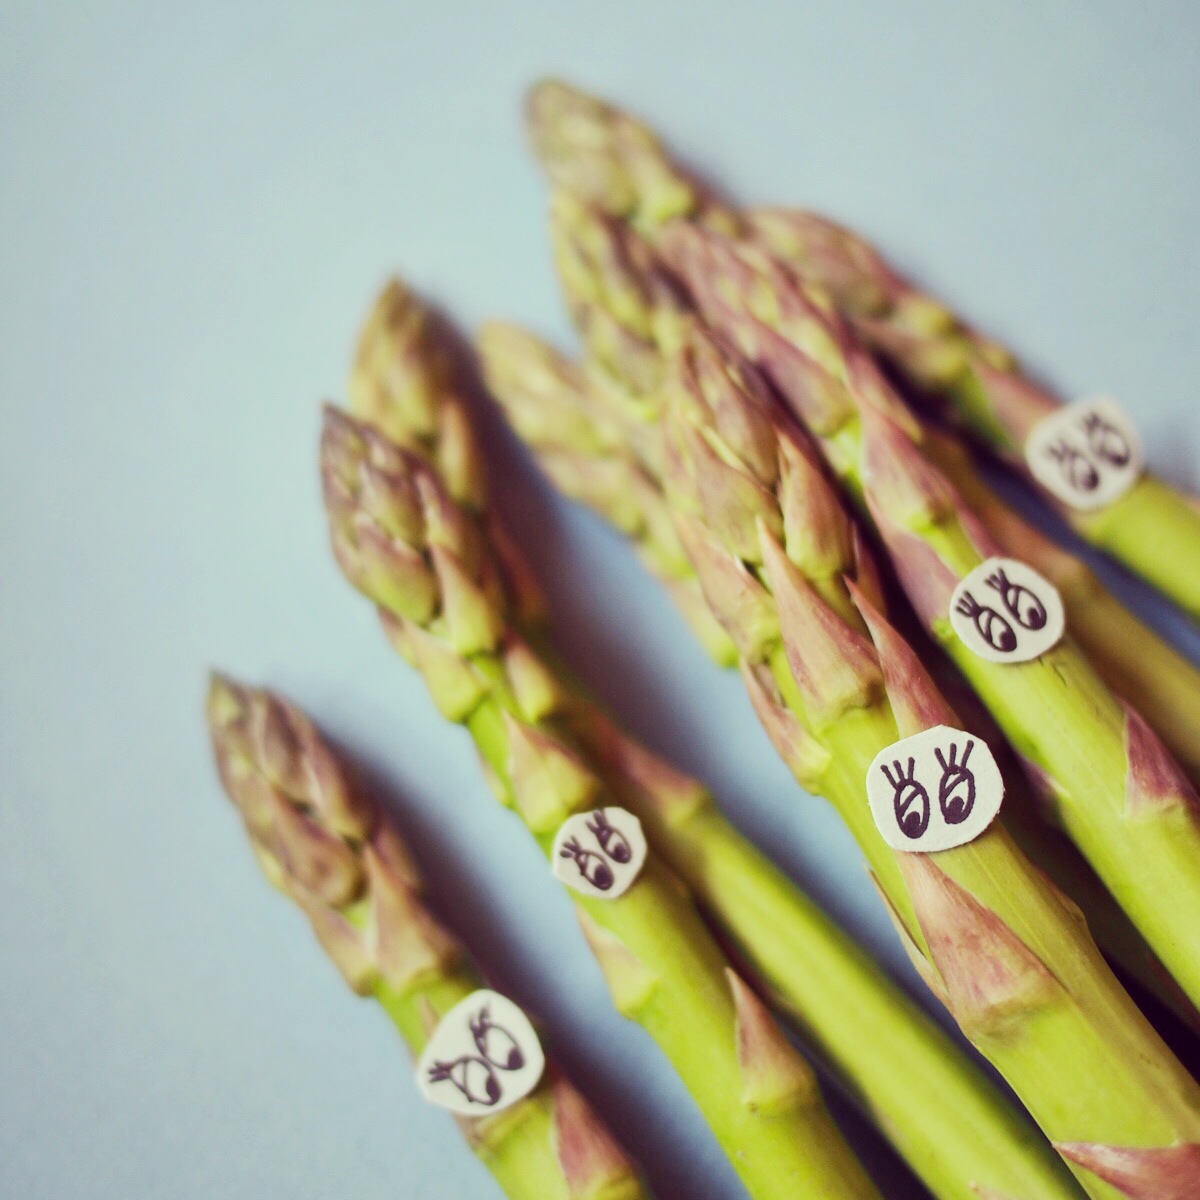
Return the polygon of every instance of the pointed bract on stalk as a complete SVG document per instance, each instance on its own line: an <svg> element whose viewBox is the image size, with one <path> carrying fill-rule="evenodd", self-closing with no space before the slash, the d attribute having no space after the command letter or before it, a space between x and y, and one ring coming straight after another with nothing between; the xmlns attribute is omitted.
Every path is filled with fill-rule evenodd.
<svg viewBox="0 0 1200 1200"><path fill-rule="evenodd" d="M789 1108L812 1103L817 1097L817 1082L813 1071L792 1046L774 1018L754 992L734 970L727 968L726 975L734 1000L737 1016L736 1035L738 1059L743 1079L743 1101L749 1107L768 1115Z"/></svg>
<svg viewBox="0 0 1200 1200"><path fill-rule="evenodd" d="M878 659L866 637L837 614L811 586L767 530L761 530L765 572L778 608L782 640L793 678L804 699L804 707L815 728L825 728L852 709L866 707L883 682Z"/></svg>
<svg viewBox="0 0 1200 1200"><path fill-rule="evenodd" d="M900 737L908 737L939 725L958 726L958 719L911 647L853 582L846 581L853 599L866 624L877 653L885 686Z"/></svg>
<svg viewBox="0 0 1200 1200"><path fill-rule="evenodd" d="M1069 1160L1088 1170L1132 1200L1195 1200L1200 1173L1200 1143L1161 1148L1147 1148L1112 1146L1079 1142L1058 1142L1055 1147Z"/></svg>
<svg viewBox="0 0 1200 1200"><path fill-rule="evenodd" d="M1124 743L1128 765L1125 783L1125 812L1134 819L1177 808L1186 808L1200 816L1200 801L1193 786L1152 729L1132 707L1125 705Z"/></svg>
<svg viewBox="0 0 1200 1200"><path fill-rule="evenodd" d="M919 923L929 945L930 957L945 990L948 1008L968 1036L999 1035L1007 1025L1027 1021L1031 1013L1058 1000L1062 990L1048 969L1002 920L938 867L933 854L901 854L899 861Z"/></svg>
<svg viewBox="0 0 1200 1200"><path fill-rule="evenodd" d="M560 1076L554 1075L550 1082L554 1112L553 1145L571 1200L635 1200L643 1194L626 1155L605 1125L575 1089Z"/></svg>

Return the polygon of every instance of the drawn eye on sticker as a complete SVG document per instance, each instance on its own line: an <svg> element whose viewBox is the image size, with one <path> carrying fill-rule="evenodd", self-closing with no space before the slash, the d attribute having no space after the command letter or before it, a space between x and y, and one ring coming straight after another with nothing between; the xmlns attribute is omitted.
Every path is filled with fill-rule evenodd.
<svg viewBox="0 0 1200 1200"><path fill-rule="evenodd" d="M449 1082L469 1104L487 1107L494 1107L502 1097L502 1089L493 1066L479 1056L470 1055L461 1057L449 1063L439 1061L430 1066L427 1077L430 1084Z"/></svg>
<svg viewBox="0 0 1200 1200"><path fill-rule="evenodd" d="M973 570L958 584L951 598L948 616L952 627L962 643L979 658L998 663L1018 663L1031 661L1053 648L1062 637L1065 629L1065 613L1061 598L1056 588L1033 568L1015 559L997 557L988 559ZM995 606L982 603L976 596L996 596Z"/></svg>
<svg viewBox="0 0 1200 1200"><path fill-rule="evenodd" d="M633 814L619 807L607 807L572 816L563 822L556 834L551 854L552 871L556 878L582 894L610 899L618 898L634 883L647 857L647 844L640 822Z"/></svg>
<svg viewBox="0 0 1200 1200"><path fill-rule="evenodd" d="M564 843L558 857L572 860L580 874L593 888L603 892L610 891L615 881L613 872L605 862L602 853L582 847L574 836Z"/></svg>
<svg viewBox="0 0 1200 1200"><path fill-rule="evenodd" d="M956 612L972 621L979 636L985 643L1000 653L1010 653L1017 648L1017 636L1006 618L993 608L979 603L970 591L964 590L957 600L954 607Z"/></svg>
<svg viewBox="0 0 1200 1200"><path fill-rule="evenodd" d="M972 841L987 829L1000 809L1004 794L1004 782L988 744L960 729L937 726L903 739L879 752L867 772L867 797L874 822L888 846L915 854L944 850ZM931 805L930 796L937 794L937 808Z"/></svg>
<svg viewBox="0 0 1200 1200"><path fill-rule="evenodd" d="M930 802L928 792L915 778L915 760L910 757L907 762L907 768L902 768L899 760L894 760L890 768L884 764L881 769L884 776L893 789L892 805L898 827L905 837L915 840L921 837L927 829L930 817Z"/></svg>
<svg viewBox="0 0 1200 1200"><path fill-rule="evenodd" d="M416 1063L416 1082L425 1100L463 1116L499 1111L527 1096L536 1086L544 1070L545 1058L536 1033L522 1010L509 999L489 989L480 989L459 1002L442 1017Z"/></svg>
<svg viewBox="0 0 1200 1200"><path fill-rule="evenodd" d="M1081 427L1086 437L1089 450L1097 458L1115 467L1125 467L1132 459L1133 451L1128 439L1117 426L1103 416L1098 412L1092 411L1085 414L1081 422Z"/></svg>
<svg viewBox="0 0 1200 1200"><path fill-rule="evenodd" d="M598 810L590 816L587 826L606 855L616 863L627 864L632 860L632 850L626 838L617 828L610 824L603 810Z"/></svg>
<svg viewBox="0 0 1200 1200"><path fill-rule="evenodd" d="M1078 492L1092 492L1100 485L1100 474L1087 454L1064 440L1060 440L1046 449L1047 458L1059 466L1063 478L1072 490Z"/></svg>
<svg viewBox="0 0 1200 1200"><path fill-rule="evenodd" d="M975 803L976 789L975 777L967 764L976 743L968 739L961 760L956 761L958 746L952 743L944 753L940 747L934 749L935 756L942 768L942 774L938 786L939 807L943 818L948 824L955 825L962 824L970 815Z"/></svg>
<svg viewBox="0 0 1200 1200"><path fill-rule="evenodd" d="M1034 591L1009 579L1003 567L999 567L986 577L986 584L998 591L1006 609L1019 625L1028 630L1035 631L1044 627L1047 619L1047 612L1044 604ZM1015 648L1015 632L1012 646Z"/></svg>
<svg viewBox="0 0 1200 1200"><path fill-rule="evenodd" d="M1063 407L1042 418L1027 435L1024 448L1026 465L1036 481L1061 502L1080 511L1100 508L1112 503L1126 493L1140 477L1145 462L1135 426L1119 404L1109 397L1091 397Z"/></svg>
<svg viewBox="0 0 1200 1200"><path fill-rule="evenodd" d="M485 1005L470 1021L469 1026L480 1055L491 1065L505 1071L519 1070L523 1064L523 1056L514 1036L504 1027L491 1021L489 1006Z"/></svg>

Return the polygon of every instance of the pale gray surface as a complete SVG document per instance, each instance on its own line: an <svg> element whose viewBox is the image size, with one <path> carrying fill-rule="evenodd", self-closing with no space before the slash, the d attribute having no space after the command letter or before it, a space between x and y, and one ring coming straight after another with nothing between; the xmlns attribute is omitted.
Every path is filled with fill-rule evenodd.
<svg viewBox="0 0 1200 1200"><path fill-rule="evenodd" d="M367 606L344 585L326 553L314 466L318 396L340 392L353 332L385 271L400 267L468 324L501 313L565 334L543 237L544 189L524 150L517 114L522 87L542 71L562 72L623 100L748 199L807 202L858 223L1069 390L1111 389L1137 413L1153 459L1173 480L1195 482L1200 141L1196 134L1200 9L1182 4L719 3L244 5L186 5L0 6L0 546L0 1195L21 1199L495 1196L446 1117L421 1105L386 1021L348 995L295 914L260 881L214 780L200 718L207 664L284 688L388 778L429 865L447 864L436 885L515 993L545 1015L556 1045L590 1089L624 1106L615 1120L666 1196L733 1197L741 1193L672 1076L638 1031L615 1018L568 909L530 841L483 788L463 734L435 716L416 677L386 651ZM840 826L820 803L802 804L758 731L735 679L718 677L616 538L516 475L504 482L553 582L578 666L650 741L708 777L748 829L771 844L896 968L902 959Z"/></svg>

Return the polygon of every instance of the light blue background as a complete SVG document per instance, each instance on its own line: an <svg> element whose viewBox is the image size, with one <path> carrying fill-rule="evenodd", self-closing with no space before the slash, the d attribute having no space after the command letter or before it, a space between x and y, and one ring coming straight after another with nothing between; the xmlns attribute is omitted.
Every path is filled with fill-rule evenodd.
<svg viewBox="0 0 1200 1200"><path fill-rule="evenodd" d="M1071 393L1110 389L1136 412L1154 461L1170 479L1194 484L1197 471L1200 9L1183 3L606 3L242 4L0 5L0 1195L24 1200L495 1196L447 1117L419 1103L395 1036L372 1005L355 1002L316 950L298 914L262 885L212 773L200 709L208 664L285 689L379 773L445 904L507 987L545 1018L553 1046L647 1164L661 1196L734 1197L741 1192L678 1085L639 1031L614 1016L567 905L530 841L481 784L465 734L436 717L417 678L385 649L368 607L342 582L327 553L314 464L318 398L340 394L354 332L385 272L398 268L468 324L503 314L565 338L543 232L544 191L518 126L521 89L541 72L561 72L624 101L745 199L805 202L854 221ZM777 853L900 973L906 971L848 837L824 805L799 797L753 721L737 680L714 671L619 541L593 520L553 500L504 442L498 485L548 577L574 663L637 731L710 781L743 826ZM884 1175L897 1171L870 1140L865 1150ZM897 1173L895 1195L919 1194Z"/></svg>

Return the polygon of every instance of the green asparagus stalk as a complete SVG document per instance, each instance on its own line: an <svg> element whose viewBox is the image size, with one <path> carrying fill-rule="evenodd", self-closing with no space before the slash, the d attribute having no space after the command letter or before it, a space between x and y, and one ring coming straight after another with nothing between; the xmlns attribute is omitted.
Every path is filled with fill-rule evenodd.
<svg viewBox="0 0 1200 1200"><path fill-rule="evenodd" d="M954 586L1002 547L921 447L922 429L870 359L833 315L823 311L772 261L739 252L718 236L680 225L670 236L675 258L709 319L732 335L762 366L816 436L827 462L869 516L916 611L993 714L1015 749L1045 774L1051 796L1047 805L1193 1003L1200 1001L1200 801L1187 778L1142 716L1115 697L1075 643L1068 638L1031 663L990 663L972 652L953 631L948 616Z"/></svg>
<svg viewBox="0 0 1200 1200"><path fill-rule="evenodd" d="M319 941L352 989L379 1002L413 1052L418 1055L442 1016L483 984L464 947L432 916L423 898L421 879L394 824L359 787L312 722L296 707L280 697L213 674L208 697L207 717L220 779L243 820L255 856L268 881L298 904L310 921ZM495 1116L457 1119L469 1146L493 1174L504 1193L515 1200L627 1200L648 1196L634 1167L588 1103L561 1074L551 1068L529 1096Z"/></svg>
<svg viewBox="0 0 1200 1200"><path fill-rule="evenodd" d="M441 714L470 730L497 795L518 814L547 854L559 827L572 814L604 807L614 799L561 715L568 698L559 680L518 631L506 582L505 563L492 554L482 526L465 504L457 503L428 459L391 443L378 429L328 409L321 446L322 475L334 554L350 582L376 604L392 645L420 671ZM615 900L573 895L578 917L620 1012L641 1024L669 1058L749 1191L754 1197L869 1197L877 1194L825 1111L813 1072L787 1041L759 999L731 969L667 866L651 856L633 887Z"/></svg>
<svg viewBox="0 0 1200 1200"><path fill-rule="evenodd" d="M575 695L559 712L617 800L642 819L656 852L679 874L781 1011L790 1016L937 1196L968 1199L982 1186L1000 1194L1030 1197L1074 1193L1043 1144L958 1050L794 884L789 881L726 822L703 787L661 761L620 731L592 705ZM434 349L418 346L419 304L395 283L386 290L368 324L355 370L355 394L372 398L366 410L383 420L382 403L389 388L435 393L430 379L410 380ZM672 562L673 576L690 569L663 505L660 518L636 524L650 542L645 557L649 563ZM563 362L542 355L530 369L511 356L534 394L551 393L575 381ZM564 464L590 494L611 497L618 513L634 511L604 486L598 487L583 457ZM565 439L571 430L593 447L605 441L601 427L588 432L590 417L561 410ZM385 414L390 427L412 445L414 439L402 429L404 405L396 404ZM658 488L645 476L634 476L634 489L651 498ZM503 356L488 355L487 363L503 371ZM542 640L539 629L525 628L529 641ZM670 537L668 558L659 548Z"/></svg>
<svg viewBox="0 0 1200 1200"><path fill-rule="evenodd" d="M895 854L885 847L862 802L862 780L876 754L903 733L954 719L910 652L866 599L870 631L842 580L857 573L869 593L874 590L867 554L803 440L768 404L763 389L698 332L691 336L683 377L672 391L667 427L673 434L664 457L680 531L710 603L739 647L752 697L778 747L806 786L831 798L856 834L919 969L977 1047L996 1064L1055 1142L1155 1146L1195 1143L1200 1115L1196 1085L1172 1057L1109 973L1070 907L1014 846L999 824L972 844L932 856ZM1156 1078L1116 1080L1099 1058L1127 1037L1120 1060L1150 1065ZM1091 1195L1118 1196L1072 1150L1067 1154ZM1148 1128L1146 1104L1160 1105L1166 1088L1174 1097ZM1115 1085L1114 1094L1090 1107L1079 1095L1099 1096ZM926 888L925 872L937 881L936 894ZM1145 1159L1147 1182L1158 1168Z"/></svg>
<svg viewBox="0 0 1200 1200"><path fill-rule="evenodd" d="M1122 498L1099 510L1084 513L1061 504L1034 480L1025 466L1024 444L1035 423L1059 408L1060 400L1025 376L1011 352L977 333L949 309L898 275L875 248L848 230L810 213L766 208L749 216L754 232L777 255L829 289L839 307L874 351L940 413L952 418L982 444L1018 470L1085 539L1109 553L1166 593L1194 617L1200 617L1200 507L1195 499L1147 473Z"/></svg>

